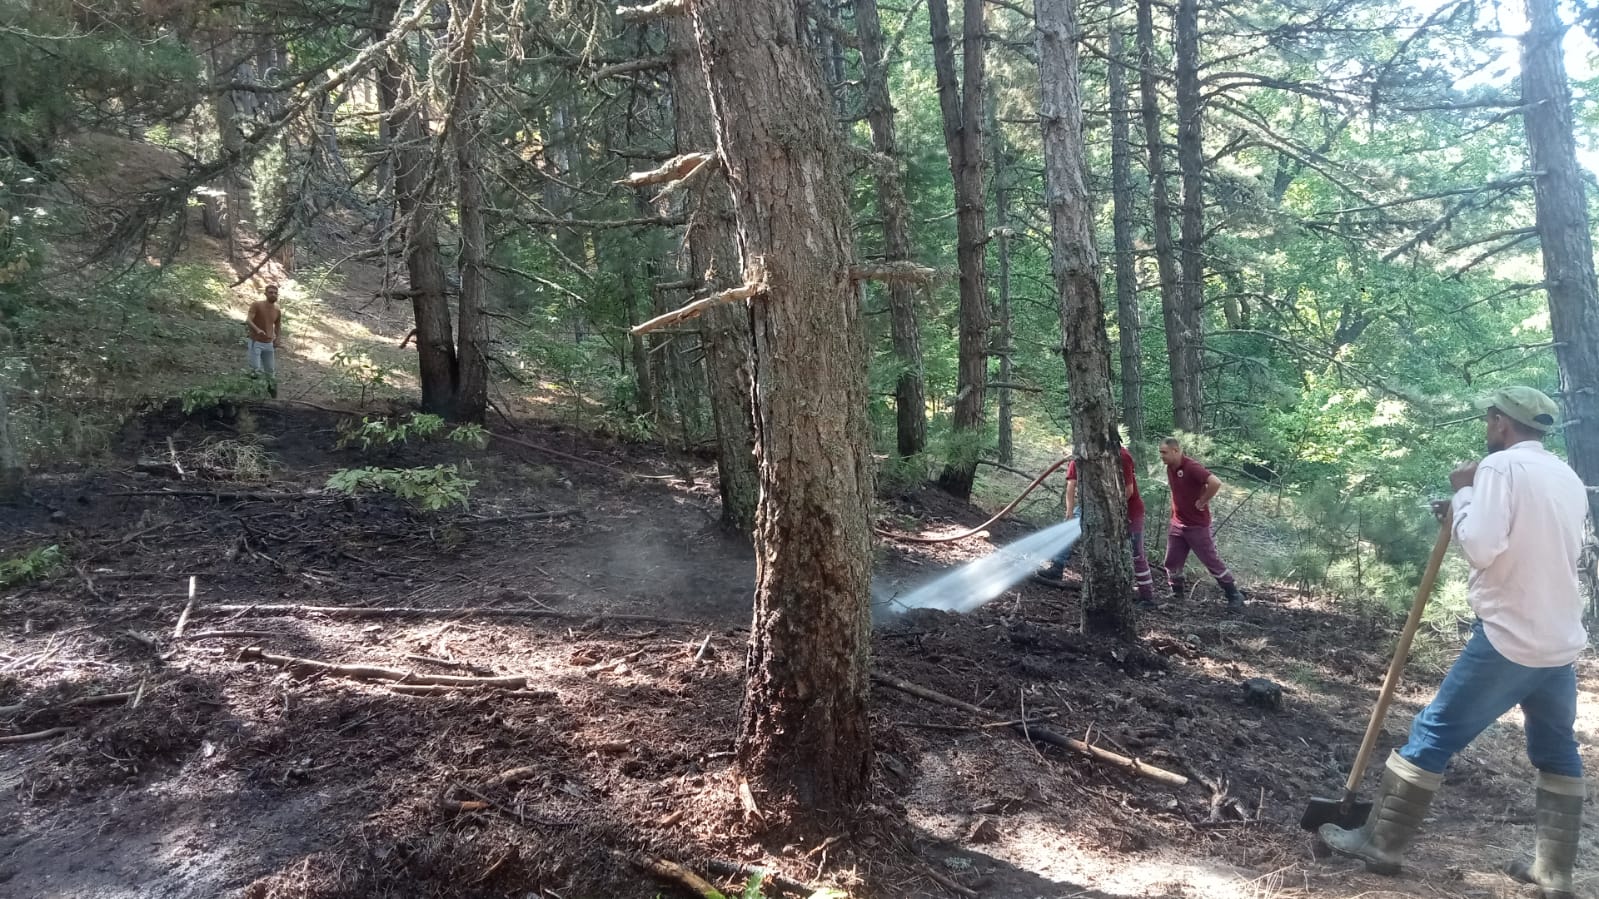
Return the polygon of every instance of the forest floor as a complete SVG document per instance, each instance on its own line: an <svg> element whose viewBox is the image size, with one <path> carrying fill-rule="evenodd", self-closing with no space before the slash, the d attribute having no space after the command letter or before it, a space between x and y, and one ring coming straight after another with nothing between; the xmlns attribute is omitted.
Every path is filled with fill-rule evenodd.
<svg viewBox="0 0 1599 899"><path fill-rule="evenodd" d="M1531 844L1531 793L1518 722L1508 717L1458 759L1405 877L1378 879L1341 860L1319 860L1296 822L1308 797L1335 794L1384 668L1393 630L1292 591L1259 587L1245 616L1225 617L1213 588L1143 619L1138 647L1087 640L1075 632L1076 591L1026 583L969 615L918 611L880 623L872 642L876 670L990 708L992 720L1043 716L1051 728L1189 777L1174 789L879 685L873 692L876 794L831 840L794 843L740 803L732 758L753 566L749 549L718 535L710 470L685 480L658 451L526 421L517 436L565 458L505 443L469 453L478 483L470 510L422 514L376 499L347 500L318 493L329 472L363 461L353 450L333 450L337 414L282 401L199 415L151 414L127 429L115 463L40 476L30 505L1 511L0 558L58 543L70 563L58 576L0 594L0 707L0 734L60 733L0 748L0 894L21 897L641 897L675 894L616 854L644 852L712 874L715 861L771 866L799 882L837 885L859 896L973 895L1004 897L1518 896L1496 865ZM526 675L525 687L414 695L328 672L286 671L243 650L451 675ZM980 538L946 545L881 544L876 575L884 585L916 582L994 548ZM928 491L885 503L883 526L976 524L981 511ZM270 453L274 468L243 483L218 446L253 442ZM1394 744L1434 683L1415 677L1396 706L1377 757ZM1288 688L1279 710L1246 704L1242 680L1265 676ZM1593 743L1597 668L1584 659L1582 740ZM175 451L188 480L134 471L136 460L169 460ZM446 450L423 445L399 449L390 464L435 464ZM174 637L192 575L199 592L183 638ZM991 539L1005 544L1027 528L1003 523ZM427 610L393 617L372 609Z"/></svg>
<svg viewBox="0 0 1599 899"><path fill-rule="evenodd" d="M799 882L836 885L859 897L1490 897L1522 895L1496 867L1532 844L1530 774L1513 715L1459 757L1403 878L1376 878L1345 861L1320 859L1296 823L1309 797L1337 795L1393 644L1394 626L1314 595L1247 581L1255 600L1242 618L1223 615L1213 586L1142 620L1137 648L1077 635L1077 591L1025 583L969 615L920 611L880 621L872 638L875 670L991 709L988 719L874 686L875 794L830 839L794 840L744 808L732 761L754 566L749 548L720 536L708 464L553 423L585 417L583 398L529 377L532 390L497 393L493 429L520 439L481 450L413 444L380 456L337 448L335 407L412 392L405 308L383 298L384 272L352 262L287 286L282 400L233 404L185 415L159 400L239 371L244 308L280 270L143 317L62 319L60 333L85 349L136 345L118 388L156 402L107 441L112 451L90 466L58 459L34 478L30 505L0 509L0 561L59 545L67 564L48 578L0 592L0 736L50 734L27 742L0 742L0 894L9 897L526 897L638 899L683 893L630 863L639 854L679 861L732 889L728 867L766 865ZM470 509L424 514L381 499L322 495L331 472L359 465L431 465L465 458L477 483ZM881 595L924 581L1026 534L1027 526L1007 521L982 538L944 545L881 542L875 567ZM418 694L332 672L279 667L261 654L441 675L526 677L522 687ZM1189 778L1179 789L984 724L1024 716ZM885 499L878 524L891 531L944 531L987 515L932 491ZM1414 664L1376 758L1395 744L1437 681L1436 666ZM216 243L196 237L177 263L219 285L250 275ZM1270 520L1240 517L1222 548L1247 576L1272 540ZM1581 739L1599 731L1599 667L1582 660ZM1287 688L1280 709L1248 705L1241 682L1263 676ZM106 152L126 165L101 180L134 184L153 161ZM178 638L191 576L197 601ZM175 455L188 477L162 477Z"/></svg>

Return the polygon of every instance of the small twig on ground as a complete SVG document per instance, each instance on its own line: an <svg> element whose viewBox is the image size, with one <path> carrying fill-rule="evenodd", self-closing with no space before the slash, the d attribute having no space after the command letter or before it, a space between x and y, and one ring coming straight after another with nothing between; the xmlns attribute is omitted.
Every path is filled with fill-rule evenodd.
<svg viewBox="0 0 1599 899"><path fill-rule="evenodd" d="M527 685L526 676L474 677L450 675L429 675L368 665L348 665L331 663L313 659L274 655L263 652L258 646L241 650L236 660L240 662L259 661L301 676L317 674L360 680L392 681L407 685L467 686L520 689Z"/></svg>
<svg viewBox="0 0 1599 899"><path fill-rule="evenodd" d="M584 675L592 677L636 659L644 655L645 651L641 649L621 657L592 664L586 667L583 671Z"/></svg>
<svg viewBox="0 0 1599 899"><path fill-rule="evenodd" d="M694 662L702 662L709 658L711 640L713 635L708 633L694 656Z"/></svg>

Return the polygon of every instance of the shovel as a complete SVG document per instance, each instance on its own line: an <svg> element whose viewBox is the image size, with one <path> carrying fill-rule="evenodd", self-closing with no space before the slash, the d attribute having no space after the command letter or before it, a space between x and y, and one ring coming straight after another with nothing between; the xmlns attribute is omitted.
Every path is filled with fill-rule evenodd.
<svg viewBox="0 0 1599 899"><path fill-rule="evenodd" d="M1315 832L1323 824L1331 823L1346 829L1356 828L1364 824L1372 808L1371 801L1356 801L1356 793L1395 691L1426 604L1434 586L1451 538L1452 516L1446 503L1441 508L1440 530L1386 675L1362 742L1347 779L1342 799L1312 798L1299 823L1304 830Z"/></svg>

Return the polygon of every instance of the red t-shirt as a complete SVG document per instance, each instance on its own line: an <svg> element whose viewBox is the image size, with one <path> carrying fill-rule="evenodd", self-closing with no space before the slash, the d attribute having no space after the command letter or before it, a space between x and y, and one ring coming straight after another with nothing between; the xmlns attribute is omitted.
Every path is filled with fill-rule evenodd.
<svg viewBox="0 0 1599 899"><path fill-rule="evenodd" d="M1129 522L1142 523L1145 516L1145 506L1139 493L1134 460L1127 448L1122 446L1120 453L1122 484L1132 486L1132 493L1128 500L1128 512ZM1073 459L1068 466L1066 477L1069 481L1077 481L1077 460Z"/></svg>
<svg viewBox="0 0 1599 899"><path fill-rule="evenodd" d="M1201 510L1195 505L1203 494L1206 484L1213 474L1196 460L1184 455L1177 466L1167 466L1167 476L1171 492L1173 521L1184 526L1210 526L1212 518L1209 509Z"/></svg>

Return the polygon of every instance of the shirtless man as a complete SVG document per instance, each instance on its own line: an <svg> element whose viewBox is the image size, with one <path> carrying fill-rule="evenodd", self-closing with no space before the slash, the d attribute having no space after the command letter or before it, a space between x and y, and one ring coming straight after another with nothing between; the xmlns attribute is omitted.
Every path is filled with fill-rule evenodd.
<svg viewBox="0 0 1599 899"><path fill-rule="evenodd" d="M249 345L248 360L252 372L266 375L269 395L276 397L277 391L275 364L275 352L281 341L282 312L277 302L279 290L277 284L269 284L265 289L265 299L253 302L249 308L246 318Z"/></svg>

